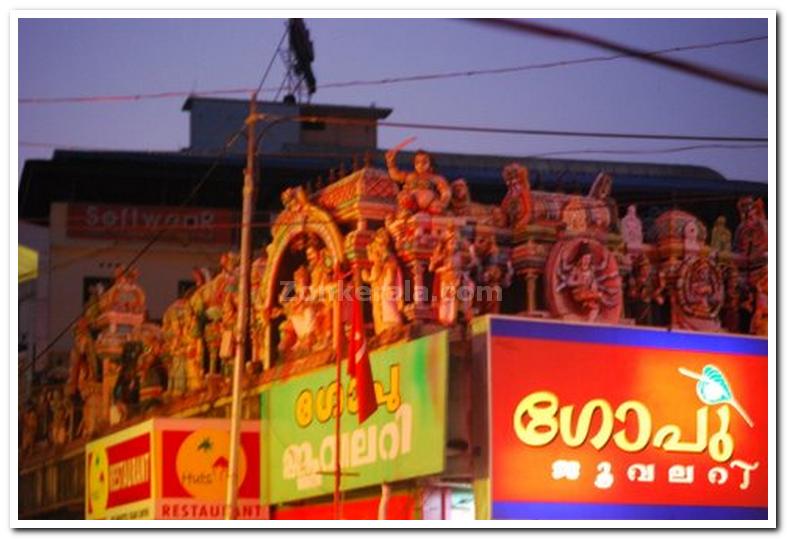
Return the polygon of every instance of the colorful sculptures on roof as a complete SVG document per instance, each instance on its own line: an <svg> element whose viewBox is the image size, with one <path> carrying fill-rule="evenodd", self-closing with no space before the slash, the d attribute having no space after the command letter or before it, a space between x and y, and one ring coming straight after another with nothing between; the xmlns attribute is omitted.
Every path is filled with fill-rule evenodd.
<svg viewBox="0 0 787 539"><path fill-rule="evenodd" d="M389 177L402 185L401 191L397 196L397 202L400 216L412 214L419 212L427 212L434 215L441 214L449 204L451 197L451 190L445 178L434 171L431 154L419 149L415 154L413 160L414 171L408 172L403 172L396 167L396 157L398 153L398 148L394 148L385 154Z"/></svg>
<svg viewBox="0 0 787 539"><path fill-rule="evenodd" d="M566 320L578 319L589 322L619 322L622 312L622 290L621 279L616 260L612 253L598 241L590 238L577 238L556 243L547 263L547 300L553 313Z"/></svg>
<svg viewBox="0 0 787 539"><path fill-rule="evenodd" d="M450 183L434 171L428 152L416 152L413 172L396 169L397 147L386 155L387 170L359 170L311 195L301 188L289 188L281 194L283 208L272 228L272 240L261 252L251 267L251 360L264 366L266 375L279 365L331 359L340 286L349 286L354 271L370 288L373 347L407 336L409 327L423 333L452 326L483 314L502 313L601 323L652 324L704 331L728 331L767 335L767 221L762 200L747 197L738 202L740 220L733 239L724 216L717 218L707 245L707 228L695 215L671 208L649 222L647 242L635 204L629 204L621 220L612 193L613 176L600 172L586 196L531 190L528 168L518 163L508 163L501 172L507 191L498 205L474 203L467 180L459 178ZM214 397L210 381L225 380L235 353L239 255L225 252L215 277L203 271L194 272L195 287L165 310L160 327L145 320L146 304L136 270L117 271L115 283L105 292L95 290L75 328L68 380L61 393L32 400L20 415L25 427L20 445L27 452L43 437L58 445L76 436L90 438L106 427L184 400Z"/></svg>
<svg viewBox="0 0 787 539"><path fill-rule="evenodd" d="M403 272L391 248L391 240L389 234L383 227L376 232L372 241L367 247L367 255L371 265L370 269L361 271L361 279L370 285L371 289L372 312L375 334L379 336L389 331L399 328L403 323L402 314L404 306L404 291Z"/></svg>
<svg viewBox="0 0 787 539"><path fill-rule="evenodd" d="M503 169L502 175L507 188L507 192L501 204L503 212L507 219L506 223L514 229L529 223L532 215L532 205L528 169L517 163L511 163Z"/></svg>

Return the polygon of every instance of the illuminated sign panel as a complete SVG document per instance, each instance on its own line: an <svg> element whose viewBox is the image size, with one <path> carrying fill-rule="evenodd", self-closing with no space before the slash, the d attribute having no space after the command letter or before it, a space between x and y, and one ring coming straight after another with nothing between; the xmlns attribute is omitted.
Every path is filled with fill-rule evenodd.
<svg viewBox="0 0 787 539"><path fill-rule="evenodd" d="M757 338L491 318L490 323L489 365L490 433L492 519L767 519L768 455L767 340Z"/></svg>
<svg viewBox="0 0 787 539"><path fill-rule="evenodd" d="M86 519L223 519L229 459L229 421L221 419L161 419L147 421L88 444L86 448ZM237 518L267 519L267 507L260 506L259 427L258 422L243 422L239 468L239 494Z"/></svg>
<svg viewBox="0 0 787 539"><path fill-rule="evenodd" d="M153 516L152 455L152 420L138 425L87 444L85 452L86 458L86 519L149 519Z"/></svg>
<svg viewBox="0 0 787 539"><path fill-rule="evenodd" d="M442 332L374 351L370 355L378 404L378 410L362 424L358 424L354 381L347 376L346 362L342 364L341 390L337 392L335 366L329 366L273 385L261 395L261 410L263 429L262 475L270 480L262 500L275 504L333 493L336 446L335 427L336 396L340 396L341 418L340 459L342 475L341 487L345 490L439 473L443 470L445 462L446 401L448 352L447 332Z"/></svg>

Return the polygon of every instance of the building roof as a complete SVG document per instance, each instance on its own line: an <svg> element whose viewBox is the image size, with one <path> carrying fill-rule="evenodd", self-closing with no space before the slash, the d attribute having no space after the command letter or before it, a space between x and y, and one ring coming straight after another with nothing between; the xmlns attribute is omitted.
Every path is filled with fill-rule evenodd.
<svg viewBox="0 0 787 539"><path fill-rule="evenodd" d="M191 205L206 207L239 208L245 156L229 155L218 160L215 154L186 152L55 151L52 160L30 160L25 165L19 187L19 217L37 222L47 222L51 203L55 201L137 205L181 205L212 167L209 178L193 197ZM434 153L439 172L449 180L465 177L474 200L485 203L499 203L506 191L501 176L502 167L514 160L529 167L531 186L536 189L586 193L598 173L604 171L614 175L613 196L619 204L644 203L679 206L699 214L714 211L705 218L712 221L718 214L717 204L707 205L708 200L725 200L729 203L728 220L735 219L734 199L747 194L767 198L767 184L726 180L717 172L705 167L640 163ZM285 153L262 156L260 186L257 204L258 211L276 209L280 206L279 193L287 187L316 181L319 176L325 183L331 169L337 170L341 163L347 172L351 171L353 155L345 148L293 147ZM384 168L384 151L375 149L371 154L371 166ZM399 158L400 166L405 169L412 153L402 152Z"/></svg>
<svg viewBox="0 0 787 539"><path fill-rule="evenodd" d="M388 117L391 113L393 109L388 108L348 106L346 105L296 103L291 106L300 108L302 113L306 115L321 116L336 116L350 118L362 118L383 119ZM225 104L231 106L247 106L248 101L235 99L191 96L187 98L182 107L182 111L190 111L196 102L217 103ZM282 106L284 103L278 102L262 101L258 101L258 109L270 105Z"/></svg>

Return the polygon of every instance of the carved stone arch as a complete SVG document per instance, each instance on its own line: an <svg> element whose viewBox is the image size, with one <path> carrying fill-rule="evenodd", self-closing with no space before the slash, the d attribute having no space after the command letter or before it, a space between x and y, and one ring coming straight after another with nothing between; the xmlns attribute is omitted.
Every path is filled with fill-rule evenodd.
<svg viewBox="0 0 787 539"><path fill-rule="evenodd" d="M281 196L285 204L285 209L277 218L272 228L272 241L267 247L267 261L261 281L260 291L263 296L261 300L265 312L270 312L276 293L277 277L284 256L292 242L301 234L314 234L323 242L336 265L344 262L344 252L342 234L330 214L324 210L306 201L304 196L299 201L295 195L285 193ZM265 319L265 341L264 368L269 369L271 362L271 332L270 321Z"/></svg>

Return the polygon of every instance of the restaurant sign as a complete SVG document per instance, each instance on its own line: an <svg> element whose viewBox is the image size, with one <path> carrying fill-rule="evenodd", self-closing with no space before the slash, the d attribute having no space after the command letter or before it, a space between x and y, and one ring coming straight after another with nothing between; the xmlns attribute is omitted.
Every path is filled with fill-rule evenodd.
<svg viewBox="0 0 787 539"><path fill-rule="evenodd" d="M86 518L94 519L223 519L229 459L229 421L221 419L162 419L153 419L88 444L86 451ZM239 497L237 518L267 519L267 509L259 504L259 425L253 421L243 423L239 464Z"/></svg>
<svg viewBox="0 0 787 539"><path fill-rule="evenodd" d="M492 519L768 519L768 378L767 339L621 327L580 325L492 317L489 323L489 397Z"/></svg>
<svg viewBox="0 0 787 539"><path fill-rule="evenodd" d="M342 491L442 472L445 460L446 388L448 349L447 332L432 335L372 352L370 356L378 404L378 410L362 424L358 424L354 382L346 374L346 361L342 363L341 388L337 391L335 366L328 366L315 372L274 384L261 395L263 454L263 480L270 479L263 487L263 502L273 504L323 495L333 492L336 448L335 419L337 395L341 412L339 447Z"/></svg>

